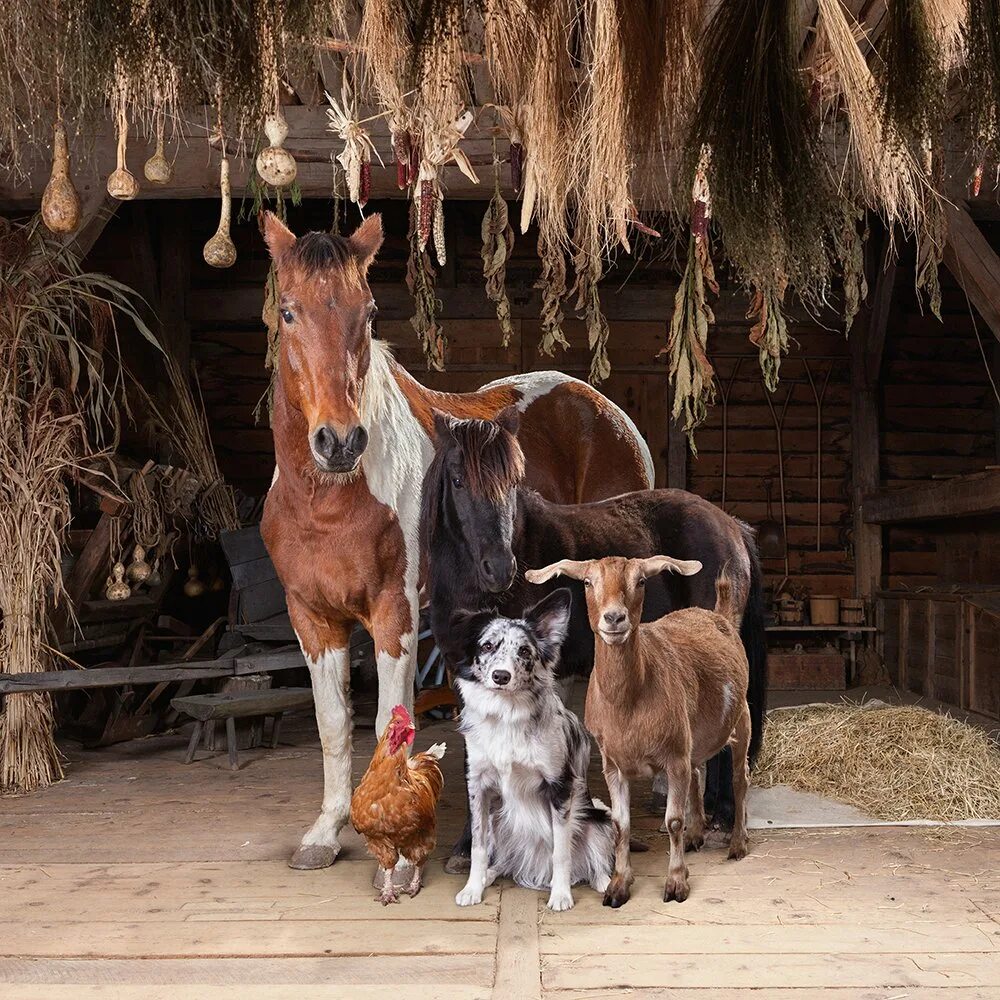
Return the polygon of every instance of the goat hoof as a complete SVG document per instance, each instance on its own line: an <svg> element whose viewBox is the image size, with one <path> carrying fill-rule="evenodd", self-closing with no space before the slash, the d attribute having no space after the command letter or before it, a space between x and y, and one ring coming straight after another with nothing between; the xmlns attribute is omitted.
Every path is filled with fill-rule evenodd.
<svg viewBox="0 0 1000 1000"><path fill-rule="evenodd" d="M747 855L747 844L745 841L741 843L734 843L730 845L728 853L728 859L736 861L741 860Z"/></svg>
<svg viewBox="0 0 1000 1000"><path fill-rule="evenodd" d="M681 902L685 901L688 897L690 891L688 883L685 878L678 878L668 877L665 885L663 897L664 902L674 901Z"/></svg>
<svg viewBox="0 0 1000 1000"><path fill-rule="evenodd" d="M624 905L630 898L630 891L628 886L622 879L613 879L604 894L603 905L617 909Z"/></svg>

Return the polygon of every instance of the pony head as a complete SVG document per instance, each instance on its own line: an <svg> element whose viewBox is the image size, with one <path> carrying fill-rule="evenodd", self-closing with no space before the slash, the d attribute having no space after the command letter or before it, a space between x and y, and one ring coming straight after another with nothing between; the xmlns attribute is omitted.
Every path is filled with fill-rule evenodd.
<svg viewBox="0 0 1000 1000"><path fill-rule="evenodd" d="M349 478L356 474L369 435L361 416L361 401L371 357L371 324L376 308L367 280L368 268L384 240L380 215L370 215L349 238L314 231L297 238L272 212L264 213L264 236L276 269L279 297L279 377L286 401L303 415L307 428L309 449L316 469L322 474Z"/></svg>

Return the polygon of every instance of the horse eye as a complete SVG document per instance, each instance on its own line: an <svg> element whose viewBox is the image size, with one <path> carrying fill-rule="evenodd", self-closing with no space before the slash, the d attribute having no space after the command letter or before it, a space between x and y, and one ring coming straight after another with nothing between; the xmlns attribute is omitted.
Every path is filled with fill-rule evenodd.
<svg viewBox="0 0 1000 1000"><path fill-rule="evenodd" d="M452 478L452 483L455 488L461 489L464 485L461 477L456 476Z"/></svg>
<svg viewBox="0 0 1000 1000"><path fill-rule="evenodd" d="M293 322L294 317L292 312L287 309L281 309L281 316L285 323L289 323Z"/></svg>

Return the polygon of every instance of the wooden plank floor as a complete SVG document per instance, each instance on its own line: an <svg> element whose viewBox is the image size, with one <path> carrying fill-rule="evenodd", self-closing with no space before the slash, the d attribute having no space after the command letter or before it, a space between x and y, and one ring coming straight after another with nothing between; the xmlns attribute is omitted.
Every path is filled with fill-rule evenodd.
<svg viewBox="0 0 1000 1000"><path fill-rule="evenodd" d="M400 995L438 1000L549 998L588 1000L855 998L962 1000L1000 997L1000 830L871 829L753 832L750 856L740 863L727 862L720 842L690 857L692 896L683 904L661 902L666 845L640 793L634 797L637 828L653 849L637 857L633 900L620 911L609 911L589 888L577 888L575 909L554 915L544 907L544 895L506 885L488 891L484 906L462 909L452 903L461 881L433 862L422 894L385 910L372 899L372 863L351 831L336 866L321 872L293 872L284 863L316 812L321 788L321 756L311 721L289 719L281 748L243 752L241 771L229 773L224 754L182 765L185 734L151 738L89 753L69 748L69 778L34 796L0 799L0 996L5 1000L204 1000L322 1000ZM445 855L462 817L459 745L450 723L435 723L417 735L418 750L440 739L449 741L438 860ZM374 743L364 711L358 717L355 772L362 773Z"/></svg>

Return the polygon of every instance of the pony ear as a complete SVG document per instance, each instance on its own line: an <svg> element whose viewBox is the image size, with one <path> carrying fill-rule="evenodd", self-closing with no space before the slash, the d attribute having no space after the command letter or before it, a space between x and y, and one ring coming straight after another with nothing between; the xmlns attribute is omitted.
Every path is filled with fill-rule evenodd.
<svg viewBox="0 0 1000 1000"><path fill-rule="evenodd" d="M520 423L520 413L517 408L516 404L511 404L505 408L496 416L495 421L501 428L513 436L517 436Z"/></svg>
<svg viewBox="0 0 1000 1000"><path fill-rule="evenodd" d="M584 580L590 565L589 561L561 560L543 568L535 570L528 570L525 574L525 579L529 582L535 584L542 584L554 577L562 575L579 580Z"/></svg>
<svg viewBox="0 0 1000 1000"><path fill-rule="evenodd" d="M691 576L697 574L702 568L702 562L695 560L681 560L661 555L639 560L643 577L649 578L663 572L670 572L685 576Z"/></svg>
<svg viewBox="0 0 1000 1000"><path fill-rule="evenodd" d="M569 588L562 587L549 594L526 612L524 619L538 640L543 657L548 662L552 662L567 635L572 597Z"/></svg>
<svg viewBox="0 0 1000 1000"><path fill-rule="evenodd" d="M381 215L376 213L368 216L349 238L350 245L353 252L360 261L363 269L366 270L380 249L384 239L383 227Z"/></svg>
<svg viewBox="0 0 1000 1000"><path fill-rule="evenodd" d="M467 658L475 656L479 638L485 628L494 617L493 612L458 609L452 613L449 622L449 627L453 644L458 648L462 650Z"/></svg>
<svg viewBox="0 0 1000 1000"><path fill-rule="evenodd" d="M434 433L437 441L443 444L453 440L454 436L452 430L452 417L436 408L432 408L434 427Z"/></svg>
<svg viewBox="0 0 1000 1000"><path fill-rule="evenodd" d="M296 237L286 225L272 211L265 211L263 215L262 228L264 238L269 250L271 258L275 261L293 247L296 241Z"/></svg>

